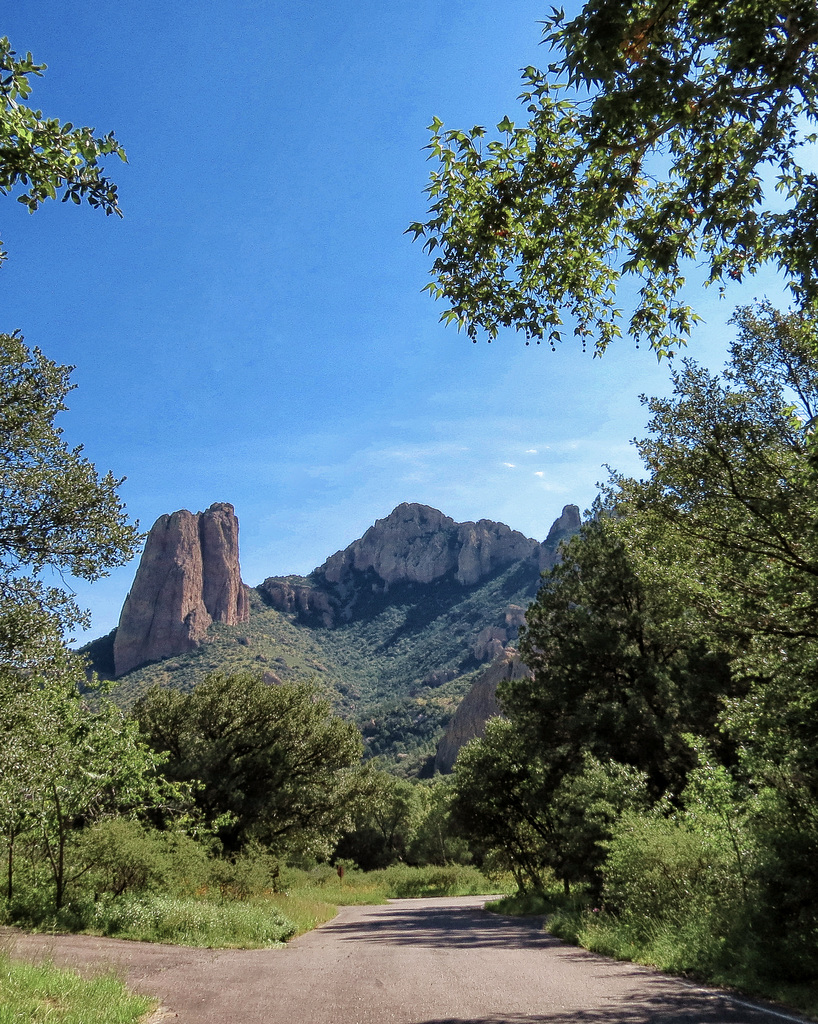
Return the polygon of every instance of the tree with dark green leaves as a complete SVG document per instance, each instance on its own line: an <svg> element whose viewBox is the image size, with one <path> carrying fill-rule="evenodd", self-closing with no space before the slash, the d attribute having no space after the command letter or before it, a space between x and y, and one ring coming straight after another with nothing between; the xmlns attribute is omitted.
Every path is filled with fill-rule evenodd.
<svg viewBox="0 0 818 1024"><path fill-rule="evenodd" d="M640 483L619 479L612 499L618 502L628 528L642 530L638 546L651 545L659 534L670 536L703 621L743 644L759 636L811 642L818 639L818 490L815 472L814 431L818 406L818 322L801 314L782 314L766 303L736 311L737 334L724 373L713 373L690 359L672 374L673 393L670 398L644 400L650 412L647 437L635 443L649 475Z"/></svg>
<svg viewBox="0 0 818 1024"><path fill-rule="evenodd" d="M377 768L370 763L361 771L358 782L358 797L351 809L352 815L351 826L340 838L334 852L334 858L353 861L364 870L380 869L394 863L405 861L421 812L419 787L415 784Z"/></svg>
<svg viewBox="0 0 818 1024"><path fill-rule="evenodd" d="M178 805L180 793L165 784L156 768L160 760L139 737L135 723L105 697L89 700L81 695L79 684L84 675L79 657L56 674L52 665L46 677L33 672L24 676L0 669L0 847L5 851L5 896L9 902L14 896L15 851L22 837L29 852L46 865L54 885L55 908L62 907L68 885L88 868L71 855L79 835L89 825L108 818L144 812L148 807Z"/></svg>
<svg viewBox="0 0 818 1024"><path fill-rule="evenodd" d="M698 0L631 2L591 0L571 22L555 8L545 23L544 38L554 56L546 71L526 67L523 77L524 124L503 118L493 139L483 127L447 130L437 118L431 125L430 155L436 162L427 191L430 198L429 218L408 228L435 255L429 292L449 305L440 318L466 330L473 341L483 332L492 340L504 326L517 328L530 340L561 341L565 324L600 354L622 331L621 285L636 293L626 329L664 355L685 343L698 316L680 294L697 260L703 264L705 283L720 287L754 274L767 262L779 269L800 307L811 307L818 299L818 244L812 227L818 211L818 179L805 156L818 120L818 9L812 1L788 3Z"/></svg>
<svg viewBox="0 0 818 1024"><path fill-rule="evenodd" d="M815 456L815 419L818 407L818 323L804 314L783 314L766 304L736 313L738 333L726 371L716 375L687 360L673 376L673 396L649 401L651 434L637 444L649 473L644 481L618 480L613 495L622 514L618 525L636 549L649 550L660 540L666 557L657 574L682 587L701 634L728 648L738 691L726 701L719 722L738 751L740 771L754 796L749 821L757 846L754 906L771 943L768 953L782 971L807 975L818 965L815 942L818 899L814 868L818 847L818 636L815 623L818 604L818 463Z"/></svg>
<svg viewBox="0 0 818 1024"><path fill-rule="evenodd" d="M469 742L459 753L454 770L452 821L457 831L467 838L480 863L489 868L511 872L520 890L531 889L542 891L549 868L548 845L553 832L549 815L549 793L539 757L532 757L517 727L508 719L492 717L487 724L483 737Z"/></svg>
<svg viewBox="0 0 818 1024"><path fill-rule="evenodd" d="M567 893L573 884L585 884L598 891L601 885L601 867L605 857L605 842L610 838L612 827L622 813L643 808L647 801L646 776L634 768L609 760L604 763L586 752L572 771L557 778L544 750L533 746L515 721L499 717L489 720L484 736L465 745L455 764L451 816L456 829L467 839L486 868L511 871L520 890L544 892L551 875L561 881Z"/></svg>
<svg viewBox="0 0 818 1024"><path fill-rule="evenodd" d="M693 615L682 594L652 573L620 537L614 520L600 508L597 518L585 524L580 534L563 547L561 562L545 575L540 592L528 611L520 643L521 653L533 676L503 682L497 691L501 706L546 766L551 790L580 768L586 753L604 761L613 760L646 772L655 798L669 789L679 793L693 757L681 734L690 731L713 736L723 696L731 692L731 680L725 656L698 636L698 617Z"/></svg>
<svg viewBox="0 0 818 1024"><path fill-rule="evenodd" d="M328 703L315 686L303 683L267 684L255 675L214 673L188 693L156 688L138 702L132 711L146 740L155 751L168 755L163 771L172 782L200 783L193 796L206 821L215 828L227 851L233 853L255 840L276 854L283 856L291 852L329 854L342 831L349 826L362 744L357 726L334 716Z"/></svg>

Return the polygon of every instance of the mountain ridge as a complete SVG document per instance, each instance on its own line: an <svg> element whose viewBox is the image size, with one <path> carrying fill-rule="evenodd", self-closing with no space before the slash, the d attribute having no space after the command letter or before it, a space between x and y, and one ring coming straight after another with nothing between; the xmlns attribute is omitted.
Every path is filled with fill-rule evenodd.
<svg viewBox="0 0 818 1024"><path fill-rule="evenodd" d="M214 622L186 649L145 663L121 675L113 696L126 706L155 684L187 690L215 670L260 672L271 684L288 679L313 679L328 696L339 713L359 721L368 751L387 758L410 774L433 769L435 747L472 682L496 660L511 657L524 612L539 587L541 569L555 564L560 542L580 528L579 508L567 505L542 543L490 520L461 524L428 506L405 502L306 576L269 577L256 587L247 588L248 618L240 623ZM109 637L86 647L98 667L104 666Z"/></svg>

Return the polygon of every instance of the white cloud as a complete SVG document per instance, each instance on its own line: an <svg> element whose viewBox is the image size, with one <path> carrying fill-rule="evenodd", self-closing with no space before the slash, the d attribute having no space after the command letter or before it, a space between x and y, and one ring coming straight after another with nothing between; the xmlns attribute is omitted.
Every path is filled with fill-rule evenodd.
<svg viewBox="0 0 818 1024"><path fill-rule="evenodd" d="M516 468L516 465L512 463L506 462L504 462L503 465L508 468Z"/></svg>

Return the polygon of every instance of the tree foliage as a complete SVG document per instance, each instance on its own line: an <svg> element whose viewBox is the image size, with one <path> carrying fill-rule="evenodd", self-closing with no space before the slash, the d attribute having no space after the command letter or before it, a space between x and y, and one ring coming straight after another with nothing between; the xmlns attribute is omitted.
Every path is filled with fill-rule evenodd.
<svg viewBox="0 0 818 1024"><path fill-rule="evenodd" d="M619 537L615 521L600 512L599 517L584 525L580 534L563 547L563 560L546 575L536 601L529 608L519 647L533 677L504 681L497 692L501 705L548 767L552 788L578 769L585 754L630 765L648 774L655 797L669 788L679 792L692 759L682 736L688 730L712 736L720 709L719 697L731 690L725 657L697 638L698 621L686 605L683 594L646 570L643 560Z"/></svg>
<svg viewBox="0 0 818 1024"><path fill-rule="evenodd" d="M483 740L464 749L456 767L456 813L469 837L482 836L488 852L505 858L522 880L536 885L548 868L568 882L583 880L606 893L609 907L627 917L626 928L651 958L650 943L674 942L678 968L714 971L736 962L777 978L814 979L818 956L818 891L814 866L818 852L818 637L815 632L818 489L815 434L818 393L818 323L805 313L783 315L766 303L736 312L737 335L725 370L717 375L686 359L672 375L672 395L646 400L651 415L647 437L635 443L647 467L644 480L613 477L590 522L562 550L562 562L545 575L539 595L529 610L520 648L533 677L502 682L497 694L507 719L491 721ZM652 810L618 799L640 771L648 779Z"/></svg>
<svg viewBox="0 0 818 1024"><path fill-rule="evenodd" d="M358 782L358 797L352 808L351 828L341 836L333 855L335 859L351 860L364 870L380 869L396 862L405 860L421 814L419 786L375 767L370 762L362 772Z"/></svg>
<svg viewBox="0 0 818 1024"><path fill-rule="evenodd" d="M63 123L25 105L32 89L31 79L42 75L47 65L35 63L30 52L21 58L12 48L6 37L0 39L0 194L18 193L17 199L33 213L45 199L56 199L59 194L63 202L70 201L79 205L84 201L108 214L121 215L116 184L103 173L101 161L107 156L114 155L125 161L125 152L112 133L99 137L94 134L94 129ZM6 258L0 244L0 263Z"/></svg>
<svg viewBox="0 0 818 1024"><path fill-rule="evenodd" d="M73 873L82 873L88 866L81 863L69 868L69 851L81 829L96 821L166 803L169 797L179 795L163 784L156 771L158 759L139 737L137 727L122 711L102 696L92 703L81 695L78 684L84 673L80 659L76 657L56 676L52 667L46 677L0 671L0 837L6 852L6 896L12 898L15 847L20 836L44 858L54 883L56 908L60 908Z"/></svg>
<svg viewBox="0 0 818 1024"><path fill-rule="evenodd" d="M233 853L254 839L278 855L292 851L328 853L349 818L351 796L355 786L355 771L363 749L357 727L333 716L328 703L311 684L297 683L269 685L253 674L214 674L198 685L191 693L154 689L135 706L134 715L151 748L168 756L163 770L171 781L200 783L194 799L208 822L216 828L226 848Z"/></svg>
<svg viewBox="0 0 818 1024"><path fill-rule="evenodd" d="M604 859L604 843L610 836L611 826L626 809L634 810L644 805L646 798L646 778L642 772L610 760L604 763L586 751L572 771L556 779L542 748L535 748L513 719L495 718L488 722L484 737L470 742L461 752L455 766L452 812L456 827L467 837L485 864L512 872L520 889L543 891L550 874L562 881L567 892L572 883L586 883L598 889L600 867Z"/></svg>
<svg viewBox="0 0 818 1024"><path fill-rule="evenodd" d="M746 0L661 2L590 0L572 22L556 9L545 23L544 38L556 58L544 72L532 66L524 70L522 100L528 120L521 128L505 116L491 142L484 127L448 130L435 117L429 148L436 165L427 190L431 200L428 219L409 226L435 256L429 292L449 303L441 318L465 329L474 341L482 330L492 339L502 327L516 327L529 339L561 341L565 316L583 343L590 337L598 354L621 332L620 286L630 279L637 293L627 328L663 355L685 343L698 316L679 296L693 260L702 260L707 283L720 286L756 273L766 261L779 268L799 304L809 307L818 299L818 250L811 227L818 211L818 179L804 153L818 118L818 11L812 1L782 4Z"/></svg>
<svg viewBox="0 0 818 1024"><path fill-rule="evenodd" d="M132 557L138 538L116 493L119 482L110 473L101 478L79 448L70 449L64 442L55 417L65 409L72 368L55 364L36 349L28 350L17 332L0 335L0 664L25 668L59 653L64 631L84 620L70 594L42 579L42 570L94 580ZM47 118L23 104L31 92L31 78L41 75L46 65L34 63L31 53L19 58L4 37L0 41L0 194L14 194L33 213L45 199L61 198L79 204L84 200L107 213L119 213L116 186L103 174L100 161L107 155L126 156L112 134L98 139L91 130Z"/></svg>
<svg viewBox="0 0 818 1024"><path fill-rule="evenodd" d="M117 490L120 483L110 472L101 478L80 447L69 448L55 419L66 407L66 398L72 387L69 368L48 360L38 349L28 350L19 335L0 335L0 662L20 667L29 665L60 644L62 631L83 619L73 600L64 590L47 584L40 575L44 568L94 581L113 566L123 564L132 557L139 536L129 523Z"/></svg>
<svg viewBox="0 0 818 1024"><path fill-rule="evenodd" d="M689 359L671 375L673 392L670 398L645 400L651 415L646 438L635 443L649 475L638 483L619 480L616 498L631 528L642 529L641 544L663 532L676 538L675 552L683 560L703 621L722 626L726 635L745 640L758 635L815 640L818 605L818 517L813 436L818 408L818 368L815 357L817 329L815 320L801 315L779 313L767 302L757 307L739 309L733 318L738 329L724 373L712 373Z"/></svg>

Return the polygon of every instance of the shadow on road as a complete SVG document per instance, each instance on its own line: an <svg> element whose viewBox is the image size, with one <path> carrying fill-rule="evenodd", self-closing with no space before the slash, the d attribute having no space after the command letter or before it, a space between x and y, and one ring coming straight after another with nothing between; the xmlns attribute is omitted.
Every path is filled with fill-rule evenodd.
<svg viewBox="0 0 818 1024"><path fill-rule="evenodd" d="M408 911L405 904L399 909L391 910L380 908L378 916L351 923L333 922L325 927L345 940L364 941L402 945L462 948L500 947L505 948L540 948L551 945L561 945L560 941L544 932L541 919L511 919L494 916L479 909L463 908L442 910L434 907L419 907Z"/></svg>
<svg viewBox="0 0 818 1024"><path fill-rule="evenodd" d="M434 1018L418 1024L771 1024L776 1018L761 1011L755 1011L739 1005L726 998L694 992L642 999L623 1006L589 1010L573 1009L564 1012L558 1009L536 1015L505 1013L501 1015L475 1018Z"/></svg>

